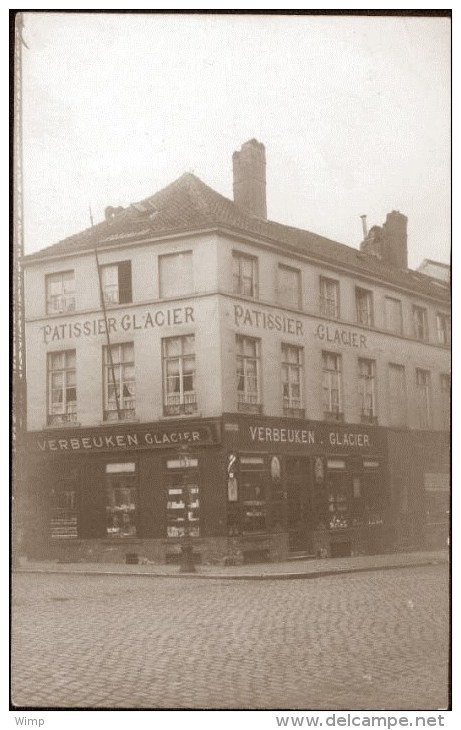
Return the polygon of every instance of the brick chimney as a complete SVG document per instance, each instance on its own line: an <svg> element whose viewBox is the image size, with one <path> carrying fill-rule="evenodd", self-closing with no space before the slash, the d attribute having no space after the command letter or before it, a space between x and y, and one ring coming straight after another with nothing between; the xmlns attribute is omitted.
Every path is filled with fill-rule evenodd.
<svg viewBox="0 0 461 730"><path fill-rule="evenodd" d="M407 217L396 210L386 215L386 220L382 227L378 226L373 226L368 233L360 245L360 250L365 253L375 256L391 266L400 269L408 269L407 230Z"/></svg>
<svg viewBox="0 0 461 730"><path fill-rule="evenodd" d="M233 152L233 188L234 202L238 205L254 215L263 218L267 218L266 195L266 169L265 146L255 139L251 139L242 145L241 150Z"/></svg>
<svg viewBox="0 0 461 730"><path fill-rule="evenodd" d="M407 217L398 211L393 211L387 215L386 220L383 226L383 235L386 254L386 258L389 264L400 269L408 269L407 228Z"/></svg>

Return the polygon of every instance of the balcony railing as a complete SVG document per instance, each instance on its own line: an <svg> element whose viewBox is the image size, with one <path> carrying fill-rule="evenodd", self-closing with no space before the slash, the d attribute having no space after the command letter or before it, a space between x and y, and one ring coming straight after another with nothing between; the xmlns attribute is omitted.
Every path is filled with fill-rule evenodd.
<svg viewBox="0 0 461 730"><path fill-rule="evenodd" d="M195 393L186 393L181 396L176 394L167 396L167 400L164 406L164 415L170 416L175 415L186 415L194 413L197 409L197 397Z"/></svg>
<svg viewBox="0 0 461 730"><path fill-rule="evenodd" d="M47 301L47 313L50 314L75 311L75 295L51 295Z"/></svg>
<svg viewBox="0 0 461 730"><path fill-rule="evenodd" d="M337 302L332 299L328 299L324 297L320 297L320 313L321 315L335 319L339 319L339 312Z"/></svg>
<svg viewBox="0 0 461 730"><path fill-rule="evenodd" d="M243 412L258 413L262 413L262 406L259 402L259 397L257 393L251 392L243 392L239 391L238 394L238 410Z"/></svg>
<svg viewBox="0 0 461 730"><path fill-rule="evenodd" d="M104 411L104 421L127 421L135 419L135 409L133 403L133 407L121 407L117 412L117 408L112 409L112 408Z"/></svg>
<svg viewBox="0 0 461 730"><path fill-rule="evenodd" d="M47 425L61 425L69 423L75 423L77 420L77 414L76 409L72 411L73 412L49 414L47 418Z"/></svg>

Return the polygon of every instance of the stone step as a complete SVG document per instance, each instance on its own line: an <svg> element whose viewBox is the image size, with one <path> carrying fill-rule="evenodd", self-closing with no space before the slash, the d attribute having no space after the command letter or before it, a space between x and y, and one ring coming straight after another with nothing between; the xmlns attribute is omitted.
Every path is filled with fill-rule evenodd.
<svg viewBox="0 0 461 730"><path fill-rule="evenodd" d="M291 551L286 559L289 561L304 560L311 559L315 559L319 556L303 551Z"/></svg>

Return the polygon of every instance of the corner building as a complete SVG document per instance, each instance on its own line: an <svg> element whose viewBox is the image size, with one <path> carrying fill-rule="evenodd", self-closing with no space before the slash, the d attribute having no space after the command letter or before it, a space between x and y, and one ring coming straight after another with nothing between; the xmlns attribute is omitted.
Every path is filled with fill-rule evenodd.
<svg viewBox="0 0 461 730"><path fill-rule="evenodd" d="M31 557L71 560L124 561L129 553L157 562L176 561L185 536L191 540L197 560L222 563L282 559L292 555L336 556L445 544L448 532L450 389L450 292L448 282L407 268L407 217L392 210L383 225L365 229L360 250L266 219L265 148L252 139L233 155L234 201L225 198L188 173L161 191L127 208L107 208L104 222L24 258L25 284L28 410L26 511L24 518L24 547Z"/></svg>

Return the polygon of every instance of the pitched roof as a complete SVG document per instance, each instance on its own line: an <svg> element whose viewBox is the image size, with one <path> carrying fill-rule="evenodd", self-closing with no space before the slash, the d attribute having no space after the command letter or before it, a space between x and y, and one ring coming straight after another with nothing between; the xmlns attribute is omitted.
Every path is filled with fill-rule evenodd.
<svg viewBox="0 0 461 730"><path fill-rule="evenodd" d="M404 271L391 267L374 256L308 231L281 224L255 216L212 189L191 173L186 173L169 185L150 197L120 210L116 208L113 217L24 258L26 262L93 250L96 246L101 247L145 240L164 235L210 229L224 229L251 236L281 246L288 251L309 256L326 263L353 269L359 273L379 278L422 294L444 299L449 297L449 287L435 282L429 277L416 271Z"/></svg>

